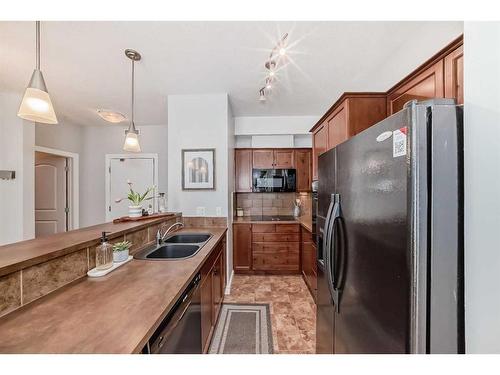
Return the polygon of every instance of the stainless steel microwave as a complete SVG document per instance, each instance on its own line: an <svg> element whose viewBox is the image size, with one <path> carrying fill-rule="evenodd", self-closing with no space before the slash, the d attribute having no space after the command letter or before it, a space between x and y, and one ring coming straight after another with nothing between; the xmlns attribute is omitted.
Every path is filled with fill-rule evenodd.
<svg viewBox="0 0 500 375"><path fill-rule="evenodd" d="M253 169L252 176L252 180L253 184L252 189L253 192L296 192L296 169Z"/></svg>

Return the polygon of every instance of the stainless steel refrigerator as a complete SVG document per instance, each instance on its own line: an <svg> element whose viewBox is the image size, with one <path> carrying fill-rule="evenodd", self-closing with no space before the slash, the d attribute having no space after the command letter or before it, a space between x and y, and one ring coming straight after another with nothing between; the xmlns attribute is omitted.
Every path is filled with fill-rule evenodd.
<svg viewBox="0 0 500 375"><path fill-rule="evenodd" d="M462 107L454 105L454 100L438 99L432 101L408 103L403 110L376 124L320 156L318 167L317 256L318 276L317 305L317 353L464 353L463 258L463 234Z"/></svg>

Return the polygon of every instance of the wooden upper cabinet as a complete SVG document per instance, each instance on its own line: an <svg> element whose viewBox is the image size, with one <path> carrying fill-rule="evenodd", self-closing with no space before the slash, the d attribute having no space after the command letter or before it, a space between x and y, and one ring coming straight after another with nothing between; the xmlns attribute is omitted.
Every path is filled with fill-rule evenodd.
<svg viewBox="0 0 500 375"><path fill-rule="evenodd" d="M349 135L347 119L348 105L348 100L345 100L334 112L331 117L327 120L328 126L328 149L332 148L348 139Z"/></svg>
<svg viewBox="0 0 500 375"><path fill-rule="evenodd" d="M463 45L461 45L444 58L444 71L445 93L445 98L452 98L456 99L457 104L464 104L464 89L463 84L464 80L463 75Z"/></svg>
<svg viewBox="0 0 500 375"><path fill-rule="evenodd" d="M253 168L262 169L285 169L294 168L294 154L293 149L253 149Z"/></svg>
<svg viewBox="0 0 500 375"><path fill-rule="evenodd" d="M394 114L402 109L405 103L411 100L418 100L420 101L435 98L444 98L444 82L443 61L440 60L422 72L412 77L407 81L403 81L400 85L390 91L387 100L387 109L388 115Z"/></svg>
<svg viewBox="0 0 500 375"><path fill-rule="evenodd" d="M286 149L275 149L274 152L274 167L272 168L283 169L288 169L293 168L295 167L294 158L294 150Z"/></svg>
<svg viewBox="0 0 500 375"><path fill-rule="evenodd" d="M307 192L311 191L312 175L312 159L311 150L295 150L295 155L294 155L296 171L296 188L297 192Z"/></svg>
<svg viewBox="0 0 500 375"><path fill-rule="evenodd" d="M346 93L340 98L320 120L312 130L313 134L313 180L317 180L318 156L324 152L333 148L374 124L382 120L386 117L386 93Z"/></svg>
<svg viewBox="0 0 500 375"><path fill-rule="evenodd" d="M235 149L235 192L252 192L252 159L253 157L251 149Z"/></svg>
<svg viewBox="0 0 500 375"><path fill-rule="evenodd" d="M313 133L313 180L317 180L318 159L319 155L320 155L326 151L328 146L328 124L326 121L318 127Z"/></svg>
<svg viewBox="0 0 500 375"><path fill-rule="evenodd" d="M273 169L274 167L274 150L272 149L254 149L253 152L253 168L262 169Z"/></svg>

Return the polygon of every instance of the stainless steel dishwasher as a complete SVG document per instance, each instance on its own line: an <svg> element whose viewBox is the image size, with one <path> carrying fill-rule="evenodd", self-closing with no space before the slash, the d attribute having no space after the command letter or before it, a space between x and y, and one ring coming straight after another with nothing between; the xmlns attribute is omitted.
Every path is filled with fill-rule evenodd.
<svg viewBox="0 0 500 375"><path fill-rule="evenodd" d="M143 353L152 354L202 354L201 323L201 310L199 285L201 278L198 273L183 293L169 313L152 336L145 348L143 349Z"/></svg>

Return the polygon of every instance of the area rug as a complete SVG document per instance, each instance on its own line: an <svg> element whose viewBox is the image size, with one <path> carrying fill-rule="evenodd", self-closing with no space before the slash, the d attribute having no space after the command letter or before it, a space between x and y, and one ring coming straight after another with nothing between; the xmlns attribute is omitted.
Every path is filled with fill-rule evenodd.
<svg viewBox="0 0 500 375"><path fill-rule="evenodd" d="M270 309L268 304L223 304L218 323L214 333L209 352L211 354L273 354L273 349L272 332L271 328Z"/></svg>

